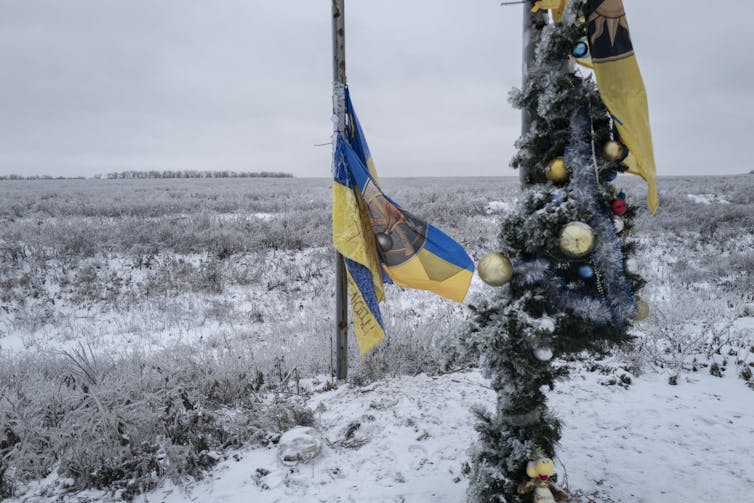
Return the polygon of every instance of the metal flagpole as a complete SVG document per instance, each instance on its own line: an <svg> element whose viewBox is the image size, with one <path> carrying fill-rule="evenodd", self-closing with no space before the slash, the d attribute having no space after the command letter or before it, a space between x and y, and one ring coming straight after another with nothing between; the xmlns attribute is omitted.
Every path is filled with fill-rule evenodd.
<svg viewBox="0 0 754 503"><path fill-rule="evenodd" d="M336 132L343 133L345 129L345 100L343 89L346 83L345 60L345 33L344 0L332 0L333 61L333 109L337 121L335 125ZM348 292L344 257L336 251L336 376L338 380L346 380L348 375L348 315L347 298Z"/></svg>
<svg viewBox="0 0 754 503"><path fill-rule="evenodd" d="M525 87L528 76L529 68L533 62L534 58L534 43L533 39L534 33L534 17L531 11L532 6L530 1L523 1L523 35L522 72L522 89ZM529 131L531 123L531 118L528 110L523 107L521 122L521 136L525 136ZM519 167L520 182L524 187L531 184L529 174L524 167Z"/></svg>
<svg viewBox="0 0 754 503"><path fill-rule="evenodd" d="M534 0L524 0L520 2L503 2L503 5L512 5L516 3L523 3L523 27L522 80L522 90L525 86L527 81L530 68L534 62L535 40L537 33L547 22L547 10L542 9L535 13L531 11ZM521 132L521 136L525 136L530 130L532 119L528 110L522 108ZM529 174L525 168L521 167L519 170L520 181L523 187L529 186L533 183ZM572 72L574 68L574 63L568 58L564 63L564 71L568 72Z"/></svg>
<svg viewBox="0 0 754 503"><path fill-rule="evenodd" d="M539 30L546 24L547 10L541 10L536 13L532 13L533 0L526 0L522 2L523 6L523 42L522 46L523 50L522 57L522 89L525 87L528 77L530 69L534 61L535 39ZM522 111L522 120L521 135L524 136L529 132L532 120L528 110L524 108ZM525 187L533 183L530 175L525 168L519 168L520 183Z"/></svg>

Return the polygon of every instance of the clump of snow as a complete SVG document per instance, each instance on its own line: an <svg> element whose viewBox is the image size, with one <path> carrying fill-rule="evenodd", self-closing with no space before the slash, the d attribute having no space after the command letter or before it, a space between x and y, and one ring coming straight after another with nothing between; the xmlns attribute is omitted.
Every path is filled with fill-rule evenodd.
<svg viewBox="0 0 754 503"><path fill-rule="evenodd" d="M287 465L295 465L300 462L308 462L314 459L320 454L322 446L322 441L318 432L314 428L301 426L297 426L282 435L279 442L278 447L280 460Z"/></svg>

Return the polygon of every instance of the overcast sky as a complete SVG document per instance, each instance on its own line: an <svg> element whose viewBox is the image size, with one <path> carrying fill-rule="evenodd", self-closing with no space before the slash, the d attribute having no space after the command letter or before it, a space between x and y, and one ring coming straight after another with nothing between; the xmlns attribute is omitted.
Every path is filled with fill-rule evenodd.
<svg viewBox="0 0 754 503"><path fill-rule="evenodd" d="M331 35L330 0L0 0L0 174L85 175L130 169L213 169L286 171L298 176L330 176L330 148L313 145L329 142L331 131ZM521 6L501 7L498 0L346 0L348 79L380 176L515 175L508 165L519 130L519 115L507 102L508 90L520 82L521 40ZM624 0L634 43L648 91L659 175L741 173L753 169L749 148L754 131L753 38L754 2L712 2L704 0Z"/></svg>

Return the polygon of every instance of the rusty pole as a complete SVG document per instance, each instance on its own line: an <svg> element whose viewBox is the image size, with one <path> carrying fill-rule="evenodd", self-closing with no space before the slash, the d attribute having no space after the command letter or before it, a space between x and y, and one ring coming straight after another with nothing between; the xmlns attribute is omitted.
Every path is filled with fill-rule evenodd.
<svg viewBox="0 0 754 503"><path fill-rule="evenodd" d="M343 88L346 84L344 0L332 0L333 63L333 108L336 119L335 124L336 133L343 133L345 129L345 106ZM336 251L336 379L345 380L348 376L348 334L347 279L344 258L340 253Z"/></svg>

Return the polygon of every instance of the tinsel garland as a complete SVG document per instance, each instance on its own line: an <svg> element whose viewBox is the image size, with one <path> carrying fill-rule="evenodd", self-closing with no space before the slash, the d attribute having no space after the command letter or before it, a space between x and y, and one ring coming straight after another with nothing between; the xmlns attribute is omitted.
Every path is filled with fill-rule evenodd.
<svg viewBox="0 0 754 503"><path fill-rule="evenodd" d="M591 142L592 130L588 111L582 106L574 110L571 119L571 138L565 153L566 162L572 169L571 189L580 205L593 216L589 224L596 235L596 243L591 259L602 276L606 304L610 309L615 324L624 325L636 312L636 302L624 270L624 258L611 216L606 212L597 199L598 180L594 165L593 151Z"/></svg>
<svg viewBox="0 0 754 503"><path fill-rule="evenodd" d="M571 182L566 190L570 201L576 201L580 209L592 216L589 222L596 236L596 244L591 256L593 264L598 269L605 297L592 297L569 288L551 261L543 258L531 260L514 260L515 269L526 285L544 287L555 304L562 308L568 309L578 316L600 326L611 324L624 325L632 318L638 308L624 269L624 259L619 241L611 217L600 204L597 198L598 181L594 166L593 152L591 142L591 126L588 111L580 105L571 115L571 137L565 153L566 164L572 169Z"/></svg>

